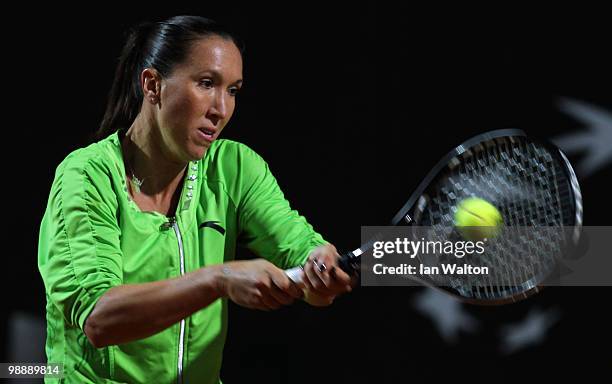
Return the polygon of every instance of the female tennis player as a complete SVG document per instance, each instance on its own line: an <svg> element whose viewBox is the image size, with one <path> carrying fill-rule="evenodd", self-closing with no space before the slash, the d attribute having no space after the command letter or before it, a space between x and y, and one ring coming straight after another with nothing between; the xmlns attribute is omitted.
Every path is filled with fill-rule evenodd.
<svg viewBox="0 0 612 384"><path fill-rule="evenodd" d="M338 295L350 290L351 278L337 267L338 253L289 205L265 161L246 145L218 138L235 110L236 96L242 85L242 47L237 38L212 20L194 16L179 16L160 22L142 24L132 29L122 52L97 142L70 153L57 169L40 231L38 265L45 285L47 301L47 361L64 364L64 382L94 383L105 382L154 383L218 383L227 325L227 299L245 307L264 310L273 310L305 296L308 303L329 304ZM283 269L305 265L304 287L290 282ZM248 261L233 261L237 246L246 246L262 258Z"/></svg>

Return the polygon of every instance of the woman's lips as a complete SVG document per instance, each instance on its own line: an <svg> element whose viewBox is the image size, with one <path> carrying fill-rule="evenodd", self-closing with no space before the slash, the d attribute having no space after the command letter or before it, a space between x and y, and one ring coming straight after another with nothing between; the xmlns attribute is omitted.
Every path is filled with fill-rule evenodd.
<svg viewBox="0 0 612 384"><path fill-rule="evenodd" d="M201 137L208 142L211 143L214 141L216 132L214 129L203 128L199 128L198 130L200 137Z"/></svg>

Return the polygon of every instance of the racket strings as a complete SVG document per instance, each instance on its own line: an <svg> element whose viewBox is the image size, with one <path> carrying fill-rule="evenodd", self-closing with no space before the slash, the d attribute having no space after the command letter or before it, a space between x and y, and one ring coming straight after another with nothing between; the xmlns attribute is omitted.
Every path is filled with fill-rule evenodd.
<svg viewBox="0 0 612 384"><path fill-rule="evenodd" d="M504 230L487 244L485 255L479 256L478 265L489 267L490 275L429 275L430 279L441 285L451 286L466 297L488 299L512 296L535 286L553 267L565 240L563 231L551 230L544 231L522 230L526 227L559 227L570 224L574 215L571 194L563 167L548 149L523 137L507 137L486 141L468 149L450 162L447 172L441 173L437 182L422 195L424 209L418 214L418 225L431 227L428 239L443 241L448 240L460 240L454 226L454 217L459 202L468 197L477 197L485 199L497 207L502 215L505 226L513 230ZM453 255L437 255L439 262L457 262Z"/></svg>

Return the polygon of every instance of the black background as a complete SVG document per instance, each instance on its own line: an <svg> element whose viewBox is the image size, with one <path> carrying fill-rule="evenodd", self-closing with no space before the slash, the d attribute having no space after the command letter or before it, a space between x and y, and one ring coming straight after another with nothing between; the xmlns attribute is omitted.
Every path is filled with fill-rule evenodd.
<svg viewBox="0 0 612 384"><path fill-rule="evenodd" d="M592 14L555 17L545 13L473 10L462 11L366 5L329 9L330 5L214 6L206 4L177 7L141 4L129 9L101 3L80 7L39 9L10 13L2 31L7 38L3 55L5 91L3 112L5 168L5 303L4 330L10 313L16 310L44 317L44 289L36 267L37 235L55 167L69 152L88 143L101 118L126 28L141 20L160 20L178 14L200 14L230 25L245 40L244 85L235 115L223 135L251 146L266 159L291 204L342 251L358 246L361 225L385 225L440 156L477 133L500 128L521 128L531 135L549 138L581 128L581 124L559 112L558 101L566 96L612 109L612 57L609 53L609 31ZM411 301L421 288L365 288L338 299L332 307L317 310L302 303L270 313L250 311L232 305L222 376L225 383L256 382L351 382L498 381L581 378L610 371L609 288L550 288L524 302L504 307L465 307L483 323L477 334L462 334L457 345L445 344L430 321L414 311ZM558 308L563 316L547 334L546 342L508 356L498 352L500 326L523 319L532 308ZM585 225L610 225L608 183L612 173L608 167L581 180L585 203Z"/></svg>

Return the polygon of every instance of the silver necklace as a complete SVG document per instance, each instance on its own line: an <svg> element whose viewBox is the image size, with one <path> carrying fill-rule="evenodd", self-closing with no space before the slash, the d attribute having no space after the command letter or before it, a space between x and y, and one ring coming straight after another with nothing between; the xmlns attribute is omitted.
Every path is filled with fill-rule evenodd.
<svg viewBox="0 0 612 384"><path fill-rule="evenodd" d="M141 187L143 184L145 179L143 178L142 180L137 177L132 170L131 172L131 176L130 180L134 189L135 189L137 193L140 193L141 191Z"/></svg>

